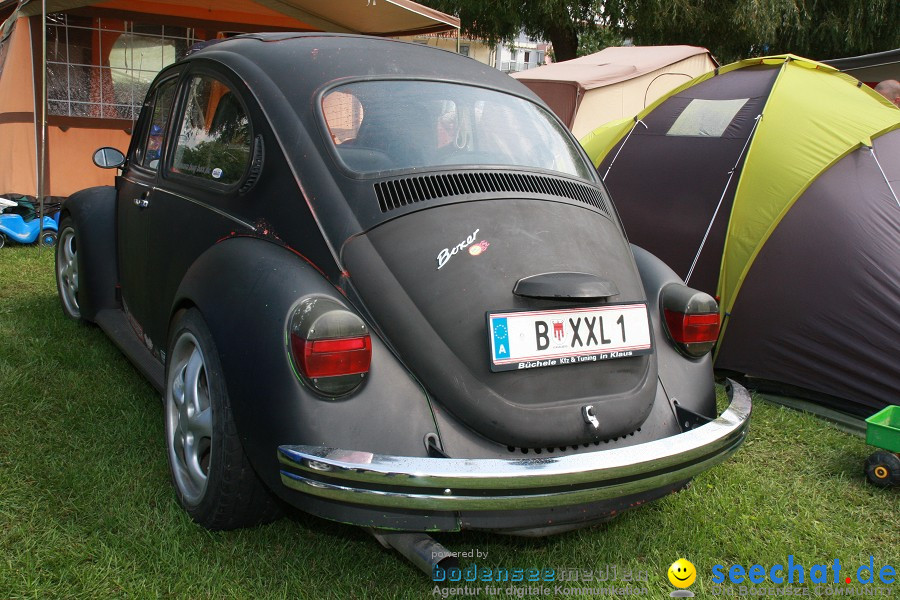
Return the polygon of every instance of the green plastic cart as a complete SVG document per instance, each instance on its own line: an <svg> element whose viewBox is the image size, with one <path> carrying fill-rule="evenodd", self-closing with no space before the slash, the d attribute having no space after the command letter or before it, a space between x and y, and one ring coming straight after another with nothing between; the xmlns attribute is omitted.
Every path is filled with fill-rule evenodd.
<svg viewBox="0 0 900 600"><path fill-rule="evenodd" d="M880 449L869 456L865 462L865 471L868 479L872 484L882 487L889 487L895 485L900 485L900 405L889 405L877 413L866 419L867 427L866 439L867 443Z"/></svg>

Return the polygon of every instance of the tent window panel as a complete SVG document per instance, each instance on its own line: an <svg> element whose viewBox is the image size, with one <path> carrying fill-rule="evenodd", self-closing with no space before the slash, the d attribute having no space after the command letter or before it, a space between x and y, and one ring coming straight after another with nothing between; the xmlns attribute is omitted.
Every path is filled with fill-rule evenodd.
<svg viewBox="0 0 900 600"><path fill-rule="evenodd" d="M673 136L700 137L721 137L739 112L750 99L716 100L693 99L685 108L672 125L666 135Z"/></svg>
<svg viewBox="0 0 900 600"><path fill-rule="evenodd" d="M57 13L48 15L48 106L51 115L135 120L138 115L150 84L161 69L184 57L188 49L201 38L197 35L203 33L190 28L136 23L119 19L96 18Z"/></svg>

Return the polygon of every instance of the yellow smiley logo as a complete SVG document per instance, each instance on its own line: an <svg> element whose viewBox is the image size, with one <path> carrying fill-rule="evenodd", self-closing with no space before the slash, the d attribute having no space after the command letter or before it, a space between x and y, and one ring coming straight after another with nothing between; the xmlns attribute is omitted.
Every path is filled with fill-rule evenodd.
<svg viewBox="0 0 900 600"><path fill-rule="evenodd" d="M683 557L671 564L667 572L668 577L672 585L679 588L686 588L693 584L696 578L697 571L694 565Z"/></svg>

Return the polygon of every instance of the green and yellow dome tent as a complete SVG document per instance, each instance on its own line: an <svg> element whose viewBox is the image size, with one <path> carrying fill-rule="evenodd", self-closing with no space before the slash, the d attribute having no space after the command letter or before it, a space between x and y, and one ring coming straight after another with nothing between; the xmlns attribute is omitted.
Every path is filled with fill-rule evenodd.
<svg viewBox="0 0 900 600"><path fill-rule="evenodd" d="M696 78L656 101L633 119L606 124L581 140L610 190L631 241L658 255L692 286L718 296L723 323L716 352L716 368L749 375L751 382L813 397L854 413L868 414L900 397L900 111L866 85L826 65L789 54L741 61Z"/></svg>

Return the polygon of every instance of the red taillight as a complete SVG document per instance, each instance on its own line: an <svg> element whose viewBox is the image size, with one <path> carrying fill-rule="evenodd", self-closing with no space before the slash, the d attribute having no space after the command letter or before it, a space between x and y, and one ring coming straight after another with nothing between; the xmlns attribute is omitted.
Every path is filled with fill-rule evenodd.
<svg viewBox="0 0 900 600"><path fill-rule="evenodd" d="M336 339L307 340L297 335L291 335L292 350L299 367L303 374L310 379L364 374L368 372L372 353L371 339L369 335Z"/></svg>
<svg viewBox="0 0 900 600"><path fill-rule="evenodd" d="M680 344L714 344L718 337L720 322L718 313L694 314L685 314L668 309L664 310L667 327L673 340Z"/></svg>
<svg viewBox="0 0 900 600"><path fill-rule="evenodd" d="M373 346L368 328L362 318L335 299L321 296L312 296L301 301L294 307L288 325L290 355L296 374L310 389L327 398L344 397L358 390L368 375L372 358Z"/></svg>
<svg viewBox="0 0 900 600"><path fill-rule="evenodd" d="M690 358L701 358L711 350L717 341L720 323L718 303L709 295L681 284L674 283L664 286L661 295L661 301L666 332L677 349L684 355Z"/></svg>

